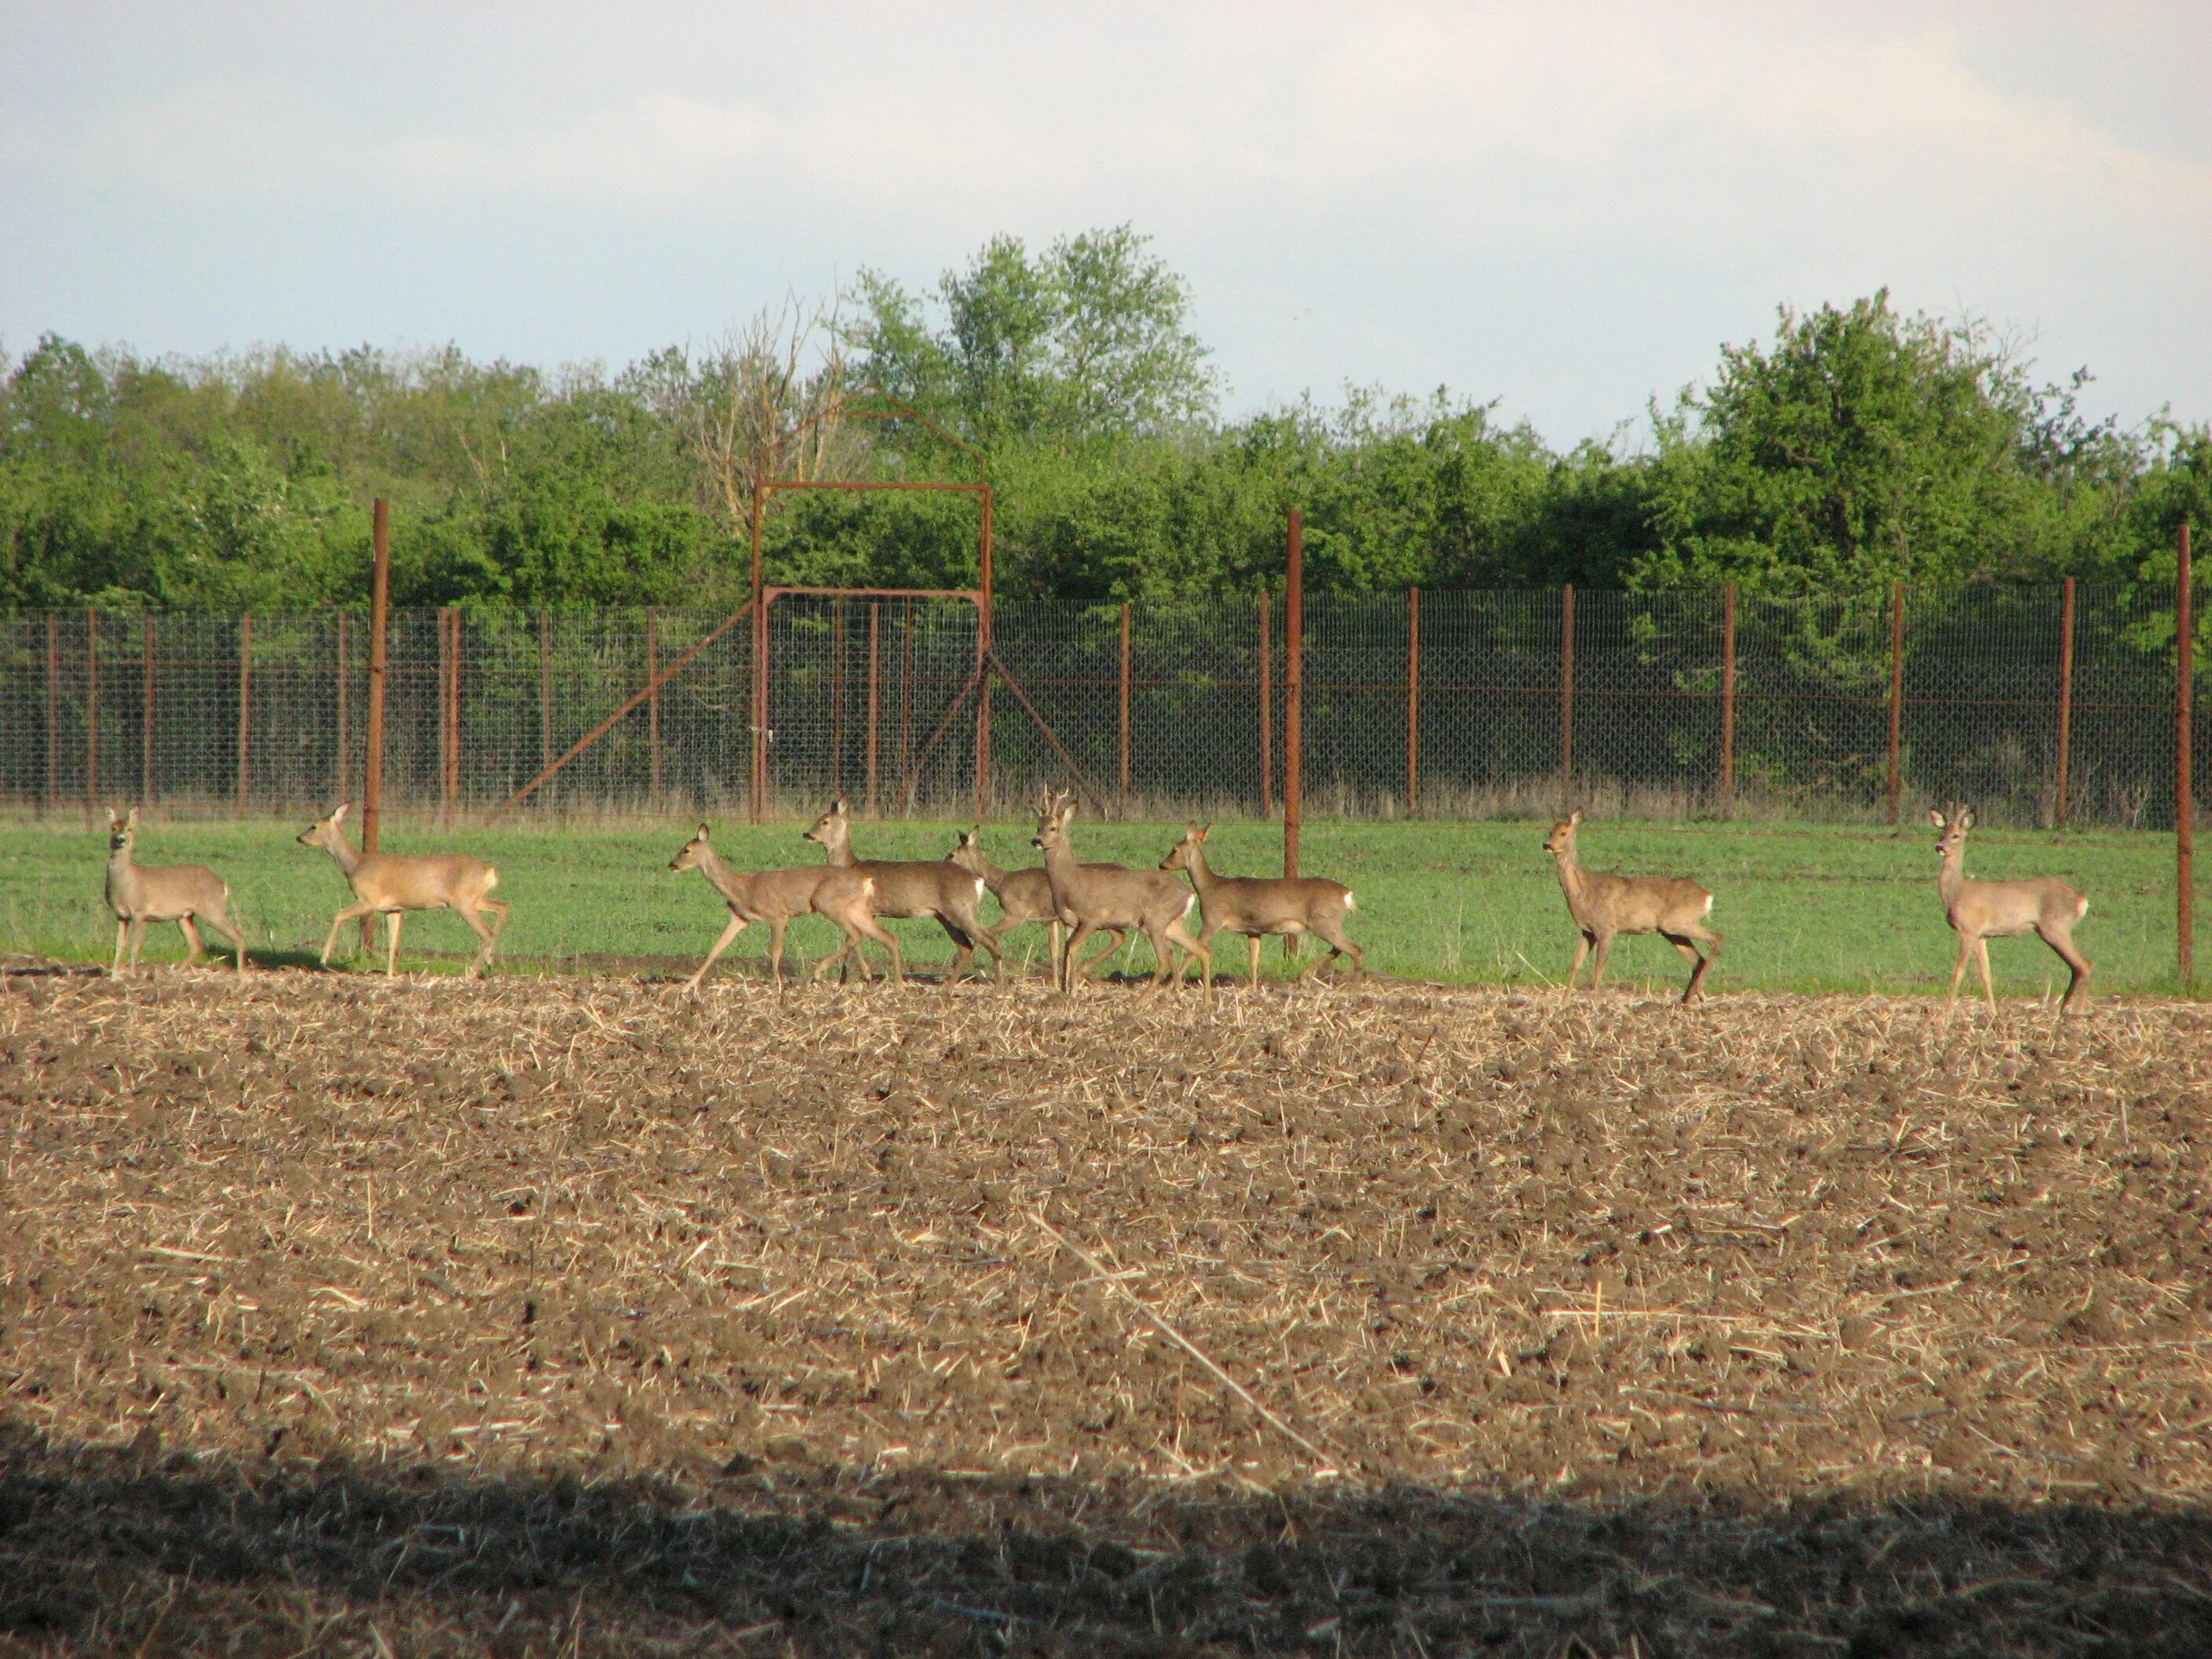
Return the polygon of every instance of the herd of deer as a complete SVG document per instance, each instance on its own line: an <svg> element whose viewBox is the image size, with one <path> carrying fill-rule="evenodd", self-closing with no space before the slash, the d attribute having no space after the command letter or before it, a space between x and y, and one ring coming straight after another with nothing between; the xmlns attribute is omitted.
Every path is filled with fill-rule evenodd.
<svg viewBox="0 0 2212 1659"><path fill-rule="evenodd" d="M843 946L813 968L815 979L842 963L871 975L860 942L872 939L887 952L894 981L904 977L900 946L881 921L936 919L956 948L946 983L960 979L981 949L1004 979L1003 938L1014 928L1042 921L1051 927L1054 987L1070 994L1134 932L1147 936L1156 959L1149 991L1182 979L1194 961L1204 995L1212 999L1212 940L1223 932L1247 938L1251 984L1259 986L1261 939L1310 935L1331 947L1300 978L1346 955L1362 974L1364 954L1344 927L1354 903L1351 890L1331 879L1231 878L1213 872L1205 854L1206 830L1193 824L1155 870L1078 861L1072 845L1076 797L1045 789L1035 837L1042 866L1006 871L991 863L969 830L943 860L862 861L852 851L850 807L842 795L804 835L827 854L823 866L745 873L731 870L713 850L704 823L671 862L672 871L698 869L729 907L726 927L684 988L692 992L742 931L755 921L768 927L769 971L781 984L785 930L798 915L823 915L843 933ZM1714 901L1709 890L1684 878L1621 876L1585 870L1576 852L1580 811L1554 823L1547 839L1578 938L1567 988L1595 951L1591 990L1601 985L1614 939L1656 932L1692 965L1683 1001L1696 998L1723 941L1705 924ZM482 940L466 976L479 975L492 956L510 907L489 896L500 880L494 866L471 856L362 853L346 838L343 804L297 838L331 853L356 902L337 911L321 955L325 967L346 923L382 915L386 923L386 975L394 973L404 913L443 908L459 914ZM1964 842L1975 815L1954 807L1929 814L1938 832L1939 890L1960 945L1949 997L1954 1006L1970 957L1977 961L1991 1012L1996 1012L1986 940L2034 932L2066 963L2072 975L2061 1011L2071 1010L2093 970L2070 935L2088 907L2081 893L2056 878L1975 881L1964 874ZM112 973L136 968L148 923L178 921L196 963L204 952L199 924L223 937L245 969L244 937L228 915L229 888L204 866L141 866L135 860L137 810L111 813L106 901L118 924ZM987 890L1001 910L995 927L978 915ZM1195 937L1184 926L1194 906L1202 906L1203 925ZM1104 945L1079 960L1080 946L1100 933Z"/></svg>

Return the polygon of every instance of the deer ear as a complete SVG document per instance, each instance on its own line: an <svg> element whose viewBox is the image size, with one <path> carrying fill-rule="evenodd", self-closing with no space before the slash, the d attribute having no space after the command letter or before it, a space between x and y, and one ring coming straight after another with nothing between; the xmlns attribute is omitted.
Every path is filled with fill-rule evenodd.
<svg viewBox="0 0 2212 1659"><path fill-rule="evenodd" d="M134 805L128 811L124 822L125 829L135 828L138 820L138 809Z"/></svg>
<svg viewBox="0 0 2212 1659"><path fill-rule="evenodd" d="M1583 813L1580 808L1573 809L1567 821L1571 828L1578 827L1583 820Z"/></svg>
<svg viewBox="0 0 2212 1659"><path fill-rule="evenodd" d="M697 825L696 838L703 841L708 838L710 827L708 823L702 822Z"/></svg>
<svg viewBox="0 0 2212 1659"><path fill-rule="evenodd" d="M1931 808L1928 815L1929 822L1936 827L1941 829L1946 827L1947 820L1944 813L1939 810Z"/></svg>
<svg viewBox="0 0 2212 1659"><path fill-rule="evenodd" d="M341 823L345 817L349 809L349 803L342 802L333 811L330 817L330 822L334 824Z"/></svg>
<svg viewBox="0 0 2212 1659"><path fill-rule="evenodd" d="M1972 809L1967 808L1961 814L1959 820L1960 827L1963 830L1971 830L1978 820Z"/></svg>

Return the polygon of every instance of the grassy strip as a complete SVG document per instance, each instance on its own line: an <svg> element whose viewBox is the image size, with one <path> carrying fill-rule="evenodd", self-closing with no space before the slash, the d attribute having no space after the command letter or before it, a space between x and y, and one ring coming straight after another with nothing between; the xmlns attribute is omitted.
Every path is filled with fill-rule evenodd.
<svg viewBox="0 0 2212 1659"><path fill-rule="evenodd" d="M1711 988L1881 993L1944 988L1956 951L1936 893L1933 834L1812 826L1596 823L1584 831L1583 854L1592 868L1692 876L1717 892L1713 924L1729 940ZM1354 927L1376 973L1449 982L1540 985L1562 977L1571 956L1572 932L1537 823L1326 820L1306 828L1304 868L1352 884L1358 902ZM465 850L495 862L514 911L501 949L507 970L576 971L695 963L720 930L723 908L702 880L665 869L690 826L557 824L444 830L404 820L389 826L387 851ZM2079 938L2096 963L2100 993L2175 992L2172 845L2161 836L1989 831L1969 844L1969 871L1982 877L2057 874L2087 891L2093 906ZM293 843L305 821L167 822L152 814L141 839L145 862L206 862L231 883L256 961L270 965L311 965L346 890L328 857ZM105 838L80 825L0 822L0 950L88 963L106 961L113 933L101 902ZM737 868L810 864L818 856L794 822L761 826L718 824L715 844ZM1280 827L1263 821L1218 823L1208 848L1223 873L1272 873L1280 868ZM1082 825L1084 857L1155 865L1179 831L1162 823ZM2035 995L2064 984L2063 965L2033 937L1993 945L2001 992ZM938 857L951 846L954 825L896 821L863 824L856 839L864 855ZM459 920L440 913L410 921L402 959L417 969L459 965L471 939ZM1615 979L1664 988L1682 977L1674 952L1655 937L1623 940L1613 955ZM992 855L1010 866L1035 862L1027 825L987 826ZM901 923L911 961L926 969L950 955L939 928ZM793 927L793 945L806 961L831 947L829 926L810 917ZM1009 938L1014 961L1042 971L1043 933L1033 927ZM169 962L183 955L176 929L151 933L147 958ZM1242 972L1242 945L1223 940L1217 966ZM757 962L757 947L740 940L734 960ZM1279 947L1269 947L1268 971L1286 971Z"/></svg>

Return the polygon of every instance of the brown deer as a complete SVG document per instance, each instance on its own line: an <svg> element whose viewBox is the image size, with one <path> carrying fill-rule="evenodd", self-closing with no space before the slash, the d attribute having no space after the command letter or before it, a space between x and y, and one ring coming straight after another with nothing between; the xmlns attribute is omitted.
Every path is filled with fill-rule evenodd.
<svg viewBox="0 0 2212 1659"><path fill-rule="evenodd" d="M112 975L124 974L126 934L130 971L137 970L145 929L149 922L178 921L189 949L188 966L198 963L205 950L196 922L203 923L226 939L234 950L237 972L245 970L243 933L227 913L230 890L210 868L198 865L145 866L136 864L134 854L138 812L133 806L124 817L109 810L110 857L106 880L106 902L118 922Z"/></svg>
<svg viewBox="0 0 2212 1659"><path fill-rule="evenodd" d="M407 855L360 852L348 841L341 827L349 806L343 803L296 837L300 844L322 848L331 853L358 902L338 911L320 956L325 968L346 923L380 913L387 921L387 977L394 974L404 911L447 908L461 916L481 939L483 946L463 975L476 978L489 962L511 906L487 896L500 879L495 868L481 860L461 854ZM494 924L487 927L481 917L485 912L494 915Z"/></svg>
<svg viewBox="0 0 2212 1659"><path fill-rule="evenodd" d="M1015 928L1036 922L1049 923L1055 981L1065 924L1054 905L1048 872L1040 866L1007 871L991 862L981 847L979 824L974 830L961 832L949 860L983 879L1001 908L1001 921L990 931L994 946L1002 946L1006 935ZM1039 817L1048 816L1059 799L1048 787L1040 797ZM1106 951L1109 954L1126 935L1115 929ZM1085 869L1114 869L1126 866L1090 863Z"/></svg>
<svg viewBox="0 0 2212 1659"><path fill-rule="evenodd" d="M1555 822L1543 848L1553 854L1570 913L1580 934L1567 983L1569 991L1593 945L1596 954L1590 988L1595 993L1602 982L1613 941L1617 936L1657 933L1672 943L1692 969L1682 1000L1686 1003L1699 996L1707 970L1722 949L1723 939L1704 925L1712 906L1712 894L1694 881L1674 877L1630 877L1586 871L1578 861L1575 838L1583 815L1578 808L1567 817ZM1709 945L1710 952L1700 954L1695 942Z"/></svg>
<svg viewBox="0 0 2212 1659"><path fill-rule="evenodd" d="M1003 973L1003 957L992 934L977 919L976 909L987 888L984 879L948 860L902 861L858 860L850 846L850 806L845 796L838 794L830 807L804 835L804 839L823 845L830 866L853 869L873 880L872 911L876 918L907 920L935 917L953 942L956 955L944 983L949 986L959 979L973 958L978 944L989 951Z"/></svg>
<svg viewBox="0 0 2212 1659"><path fill-rule="evenodd" d="M1097 932L1144 931L1154 948L1157 968L1146 995L1172 977L1179 980L1192 959L1200 964L1201 989L1209 1006L1212 999L1210 951L1182 925L1197 902L1197 895L1167 872L1087 866L1075 860L1069 835L1077 809L1073 797L1061 797L1042 817L1032 843L1043 852L1055 908L1071 929L1055 975L1059 989L1073 995L1079 977L1090 977L1101 960L1115 948L1115 939L1078 966L1079 945Z"/></svg>
<svg viewBox="0 0 2212 1659"><path fill-rule="evenodd" d="M2072 930L2086 914L2089 901L2075 889L2053 878L2036 878L2004 881L1976 880L1966 878L1962 863L1966 836L1976 821L1972 810L1952 806L1948 811L1930 810L1929 820L1939 830L1939 890L1949 922L1960 937L1960 948L1946 1016L1954 1008L1970 955L1977 960L1990 1011L1996 1013L1986 940L2034 932L2068 964L2072 977L2060 1009L2068 1013L2092 975L2092 964L2073 943Z"/></svg>
<svg viewBox="0 0 2212 1659"><path fill-rule="evenodd" d="M1215 933L1224 931L1248 937L1250 984L1255 990L1260 985L1261 939L1266 935L1313 933L1331 945L1328 957L1317 957L1298 976L1301 982L1338 957L1349 955L1354 964L1354 978L1364 975L1364 951L1345 932L1345 918L1355 906L1352 890L1336 881L1316 878L1228 878L1214 873L1202 848L1208 829L1193 824L1161 863L1162 870L1188 872L1203 909L1204 923L1198 942L1209 949Z"/></svg>
<svg viewBox="0 0 2212 1659"><path fill-rule="evenodd" d="M709 825L701 823L694 837L675 855L669 866L673 872L697 869L726 902L732 916L720 939L684 988L695 994L707 973L748 924L761 921L769 929L768 959L774 981L781 987L784 939L790 920L811 911L829 919L845 936L844 946L817 964L810 977L818 979L840 961L857 963L864 980L872 973L858 944L866 936L887 949L893 982L903 983L902 961L897 941L875 921L871 907L873 881L852 871L830 867L765 871L750 875L731 871L709 845Z"/></svg>

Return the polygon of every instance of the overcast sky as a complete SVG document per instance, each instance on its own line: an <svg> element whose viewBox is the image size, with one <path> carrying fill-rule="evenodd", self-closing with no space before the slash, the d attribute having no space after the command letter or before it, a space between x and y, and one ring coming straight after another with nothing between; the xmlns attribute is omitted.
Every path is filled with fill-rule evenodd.
<svg viewBox="0 0 2212 1659"><path fill-rule="evenodd" d="M1640 419L1647 398L1710 374L1720 344L1771 337L1775 305L1845 301L1887 283L1903 308L1984 318L2023 339L2046 375L2092 368L2094 404L2133 422L2164 404L2191 422L2212 416L2212 4L1510 4L714 5L53 4L0 0L0 344L18 356L46 331L161 354L253 346L458 345L474 356L618 365L664 343L702 340L786 294L824 295L869 264L922 287L1000 231L1030 239L1129 222L1188 279L1233 413L1352 382L1492 398L1562 445Z"/></svg>

